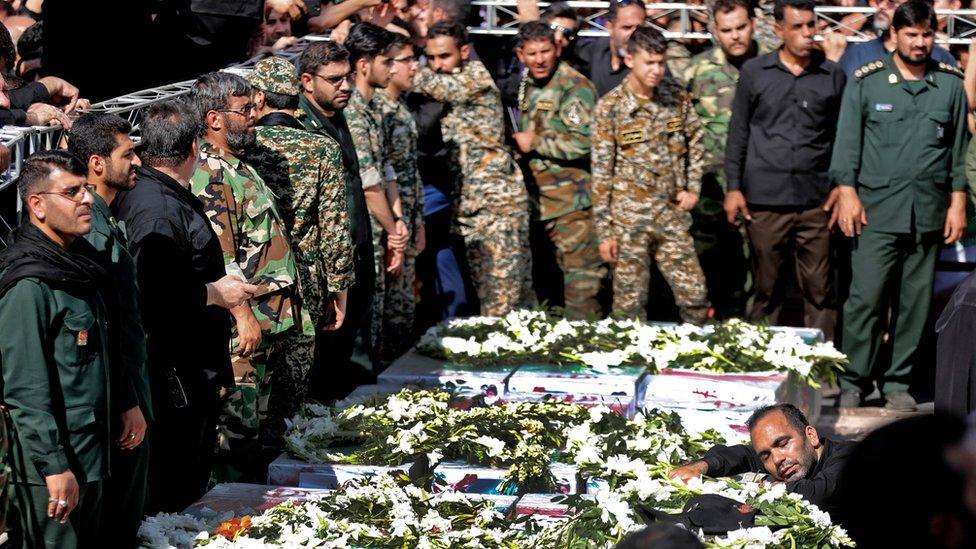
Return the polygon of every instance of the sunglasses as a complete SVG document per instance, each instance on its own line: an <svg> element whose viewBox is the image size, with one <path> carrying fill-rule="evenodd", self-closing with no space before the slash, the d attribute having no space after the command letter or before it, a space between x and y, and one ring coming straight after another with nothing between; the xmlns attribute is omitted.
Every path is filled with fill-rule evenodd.
<svg viewBox="0 0 976 549"><path fill-rule="evenodd" d="M577 29L572 28L568 28L554 23L550 23L549 26L553 31L558 33L561 32L563 37L568 40L572 40L575 39L577 33Z"/></svg>

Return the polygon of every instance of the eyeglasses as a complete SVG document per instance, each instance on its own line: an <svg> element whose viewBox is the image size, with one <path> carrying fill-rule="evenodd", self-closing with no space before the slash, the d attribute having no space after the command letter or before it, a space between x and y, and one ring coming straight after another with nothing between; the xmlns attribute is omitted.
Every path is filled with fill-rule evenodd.
<svg viewBox="0 0 976 549"><path fill-rule="evenodd" d="M344 81L352 81L354 75L353 71L343 75L329 76L325 76L315 73L312 75L315 77L320 78L334 87L338 86Z"/></svg>
<svg viewBox="0 0 976 549"><path fill-rule="evenodd" d="M560 25L554 23L550 23L549 28L555 32L561 32L563 37L568 40L572 40L576 38L577 29L564 27Z"/></svg>
<svg viewBox="0 0 976 549"><path fill-rule="evenodd" d="M61 191L48 191L33 193L39 195L58 195L66 198L80 205L84 200L86 194L94 195L96 187L91 184L85 184L76 187L72 187Z"/></svg>
<svg viewBox="0 0 976 549"><path fill-rule="evenodd" d="M256 107L254 103L248 103L239 109L216 109L217 112L234 113L246 117L253 111Z"/></svg>

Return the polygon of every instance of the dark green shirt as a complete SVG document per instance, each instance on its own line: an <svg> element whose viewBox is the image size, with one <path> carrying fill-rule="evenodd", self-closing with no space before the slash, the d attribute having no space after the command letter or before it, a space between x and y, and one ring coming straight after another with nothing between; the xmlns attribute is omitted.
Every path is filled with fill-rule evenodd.
<svg viewBox="0 0 976 549"><path fill-rule="evenodd" d="M968 136L966 117L967 109L961 72L950 66L930 60L923 80L905 82L890 56L856 69L844 92L829 173L835 183L856 188L866 211L868 224L864 230L901 234L935 231L943 229L950 192L966 190L965 158Z"/></svg>

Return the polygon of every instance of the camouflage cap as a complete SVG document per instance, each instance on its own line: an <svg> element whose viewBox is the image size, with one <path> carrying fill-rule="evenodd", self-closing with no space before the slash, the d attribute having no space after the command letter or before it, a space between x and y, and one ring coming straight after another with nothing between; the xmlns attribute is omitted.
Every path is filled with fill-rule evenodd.
<svg viewBox="0 0 976 549"><path fill-rule="evenodd" d="M294 66L288 61L279 57L269 57L258 62L252 71L247 77L247 81L255 88L259 90L290 96L297 96L300 92L297 72Z"/></svg>

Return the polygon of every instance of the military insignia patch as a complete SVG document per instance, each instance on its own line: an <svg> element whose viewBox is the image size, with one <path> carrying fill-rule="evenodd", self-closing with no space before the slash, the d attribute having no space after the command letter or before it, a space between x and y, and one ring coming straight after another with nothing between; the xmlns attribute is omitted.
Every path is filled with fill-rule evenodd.
<svg viewBox="0 0 976 549"><path fill-rule="evenodd" d="M578 128L589 124L590 120L590 112L578 97L571 99L561 106L559 113L560 117L567 127L574 128Z"/></svg>
<svg viewBox="0 0 976 549"><path fill-rule="evenodd" d="M552 111L554 108L554 102L547 100L539 100L536 104L536 109L543 111Z"/></svg>
<svg viewBox="0 0 976 549"><path fill-rule="evenodd" d="M632 130L625 130L621 131L618 137L618 142L622 145L628 145L643 142L647 140L646 134L643 129L634 129Z"/></svg>
<svg viewBox="0 0 976 549"><path fill-rule="evenodd" d="M669 133L673 133L683 130L683 125L682 120L678 117L674 117L666 120L666 131Z"/></svg>

